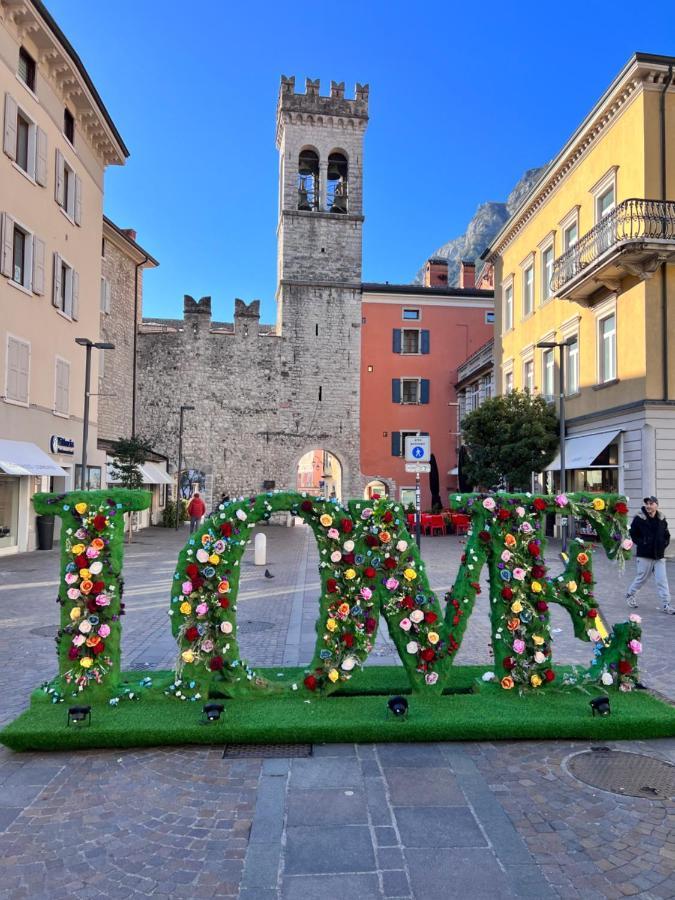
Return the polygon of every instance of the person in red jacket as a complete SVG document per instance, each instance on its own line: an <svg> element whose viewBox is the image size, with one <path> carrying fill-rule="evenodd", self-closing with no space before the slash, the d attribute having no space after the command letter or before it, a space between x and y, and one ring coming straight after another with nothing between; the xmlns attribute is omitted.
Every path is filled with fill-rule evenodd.
<svg viewBox="0 0 675 900"><path fill-rule="evenodd" d="M190 533L193 533L197 530L206 511L205 503L196 491L188 505L187 510L190 521Z"/></svg>

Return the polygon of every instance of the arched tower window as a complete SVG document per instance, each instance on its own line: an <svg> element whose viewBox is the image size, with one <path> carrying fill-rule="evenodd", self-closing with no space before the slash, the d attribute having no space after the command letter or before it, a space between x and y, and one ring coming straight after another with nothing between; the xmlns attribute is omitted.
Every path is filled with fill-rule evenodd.
<svg viewBox="0 0 675 900"><path fill-rule="evenodd" d="M346 157L342 152L333 151L328 158L326 200L326 210L335 213L347 213L348 209L348 162Z"/></svg>
<svg viewBox="0 0 675 900"><path fill-rule="evenodd" d="M318 209L319 163L319 156L314 150L304 149L299 154L297 183L298 195L298 209L308 211Z"/></svg>

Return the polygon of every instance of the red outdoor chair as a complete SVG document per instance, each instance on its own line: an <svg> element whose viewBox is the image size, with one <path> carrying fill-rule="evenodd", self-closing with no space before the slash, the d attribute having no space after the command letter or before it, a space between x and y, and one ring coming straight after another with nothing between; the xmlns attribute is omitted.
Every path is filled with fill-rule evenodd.
<svg viewBox="0 0 675 900"><path fill-rule="evenodd" d="M455 533L459 535L465 534L468 532L470 521L469 517L463 514L454 513L452 516L452 523L455 529Z"/></svg>
<svg viewBox="0 0 675 900"><path fill-rule="evenodd" d="M446 526L444 516L440 515L432 515L428 517L428 522L429 530L431 535L438 532L444 535L446 534Z"/></svg>

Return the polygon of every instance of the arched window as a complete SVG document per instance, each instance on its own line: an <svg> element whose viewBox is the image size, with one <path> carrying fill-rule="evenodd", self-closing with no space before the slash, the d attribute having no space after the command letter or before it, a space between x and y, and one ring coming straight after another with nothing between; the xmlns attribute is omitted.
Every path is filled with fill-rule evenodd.
<svg viewBox="0 0 675 900"><path fill-rule="evenodd" d="M304 149L299 154L297 183L298 195L298 209L308 211L318 209L319 162L319 156L314 150Z"/></svg>
<svg viewBox="0 0 675 900"><path fill-rule="evenodd" d="M326 202L326 210L335 213L347 213L348 209L348 162L346 157L343 153L334 151L328 156Z"/></svg>

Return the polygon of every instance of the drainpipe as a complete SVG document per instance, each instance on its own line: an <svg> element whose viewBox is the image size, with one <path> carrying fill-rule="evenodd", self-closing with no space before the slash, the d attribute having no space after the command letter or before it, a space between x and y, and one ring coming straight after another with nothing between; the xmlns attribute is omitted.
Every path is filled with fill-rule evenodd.
<svg viewBox="0 0 675 900"><path fill-rule="evenodd" d="M136 436L136 396L137 374L137 352L138 308L139 298L138 294L139 276L139 270L149 261L149 257L146 255L143 261L135 265L134 300L134 319L133 342L132 388L132 401L131 434L132 438Z"/></svg>
<svg viewBox="0 0 675 900"><path fill-rule="evenodd" d="M667 264L664 260L661 267L661 308L662 330L662 366L663 398L666 402L669 397L668 356L668 320L667 297ZM667 198L667 152L666 129L666 94L673 80L673 66L669 65L668 77L660 95L660 130L661 156L660 160L661 166L661 199L664 203L664 225L665 223L665 202Z"/></svg>

